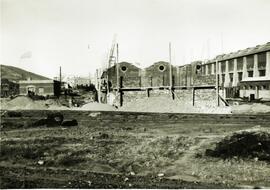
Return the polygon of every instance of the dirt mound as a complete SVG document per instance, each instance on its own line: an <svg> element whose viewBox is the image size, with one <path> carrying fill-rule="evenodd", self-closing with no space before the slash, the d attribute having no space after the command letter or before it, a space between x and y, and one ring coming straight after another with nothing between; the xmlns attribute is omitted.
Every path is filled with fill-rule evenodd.
<svg viewBox="0 0 270 190"><path fill-rule="evenodd" d="M20 109L37 109L41 110L42 109L46 109L47 107L40 101L35 101L28 97L23 96L19 96L7 102L6 102L1 105L1 109L15 110Z"/></svg>
<svg viewBox="0 0 270 190"><path fill-rule="evenodd" d="M56 99L38 100L34 100L26 96L21 96L14 98L15 99L1 101L1 109L12 110L28 109L39 110L49 109L52 110L63 110L70 109L67 107L62 105L60 101Z"/></svg>
<svg viewBox="0 0 270 190"><path fill-rule="evenodd" d="M232 113L247 113L251 114L260 113L270 113L270 106L263 104L259 103L255 103L253 104L249 104L251 105L247 104L239 105L232 106Z"/></svg>
<svg viewBox="0 0 270 190"><path fill-rule="evenodd" d="M117 109L112 106L107 104L97 103L98 102L93 102L91 103L86 104L79 108L73 108L71 109L80 110L87 110L102 111L114 111Z"/></svg>
<svg viewBox="0 0 270 190"><path fill-rule="evenodd" d="M225 137L224 139L216 144L216 148L213 150L206 150L206 155L216 157L220 157L225 159L228 158L236 157L247 158L251 158L261 160L270 161L270 130L268 129L261 129L253 128L255 129L240 131L235 133L230 136Z"/></svg>
<svg viewBox="0 0 270 190"><path fill-rule="evenodd" d="M182 100L177 100L179 99L172 100L171 98L161 97L150 97L148 98L138 99L134 101L128 103L119 109L121 111L127 111L148 112L157 112L178 113L223 113L227 114L231 113L231 111L229 107L219 107L208 104L196 103L198 105L192 106L192 102L190 102Z"/></svg>

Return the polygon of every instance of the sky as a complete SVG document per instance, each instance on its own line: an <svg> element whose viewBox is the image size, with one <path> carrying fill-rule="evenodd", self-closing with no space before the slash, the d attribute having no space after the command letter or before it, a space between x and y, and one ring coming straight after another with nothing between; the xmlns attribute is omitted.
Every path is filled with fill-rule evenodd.
<svg viewBox="0 0 270 190"><path fill-rule="evenodd" d="M142 67L146 67L158 61L169 61L169 42L171 42L172 50L172 65L184 65L196 60L210 59L221 53L227 53L270 42L270 0L0 0L1 15L0 32L1 53L0 58L1 64L16 66L52 78L58 75L60 65L64 75L89 76L89 72L93 76L97 68L104 67L107 63L114 36L119 46L119 61L125 61L133 63Z"/></svg>

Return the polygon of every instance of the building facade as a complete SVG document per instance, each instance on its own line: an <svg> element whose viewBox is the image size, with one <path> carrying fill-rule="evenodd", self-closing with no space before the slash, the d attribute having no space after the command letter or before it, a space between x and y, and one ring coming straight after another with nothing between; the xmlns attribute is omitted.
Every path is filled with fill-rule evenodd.
<svg viewBox="0 0 270 190"><path fill-rule="evenodd" d="M249 48L228 54L220 55L213 59L206 62L196 61L186 65L179 66L175 66L163 61L157 62L146 68L142 69L137 67L131 63L123 62L116 64L103 72L101 78L106 82L108 76L108 80L110 89L116 89L118 84L122 88L132 88L136 89L145 88L150 88L154 87L159 88L165 87L167 88L171 86L177 88L183 88L207 86L214 89L217 84L220 90L220 94L224 99L233 98L246 98L251 100L256 99L270 100L270 41L268 43L251 48ZM117 76L119 77L117 82Z"/></svg>
<svg viewBox="0 0 270 190"><path fill-rule="evenodd" d="M61 86L59 81L51 80L26 80L24 81L19 81L19 94L22 95L27 95L31 93L36 95L45 96L59 96L61 92Z"/></svg>
<svg viewBox="0 0 270 190"><path fill-rule="evenodd" d="M235 98L237 97L253 99L270 99L270 41L268 43L251 48L249 48L228 54L218 56L214 59L207 62L202 65L202 76L205 77L218 74L219 78L219 84L222 93L225 98Z"/></svg>

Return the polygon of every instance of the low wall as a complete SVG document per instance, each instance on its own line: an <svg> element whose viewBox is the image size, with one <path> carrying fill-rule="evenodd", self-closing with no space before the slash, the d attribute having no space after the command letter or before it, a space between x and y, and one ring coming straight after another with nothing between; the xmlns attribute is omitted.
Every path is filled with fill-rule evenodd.
<svg viewBox="0 0 270 190"><path fill-rule="evenodd" d="M195 90L195 104L200 104L202 105L206 104L212 106L216 105L216 91L213 89L199 89ZM140 99L144 99L148 97L147 91L125 91L123 95L123 106L131 102L136 102L136 100ZM176 100L193 103L192 102L192 90L190 89L184 89L182 90L174 90L175 98ZM149 97L159 97L171 99L172 95L170 91L166 89L167 90L150 90L149 93ZM120 106L120 95L115 92L114 93L116 97L114 101L114 105Z"/></svg>

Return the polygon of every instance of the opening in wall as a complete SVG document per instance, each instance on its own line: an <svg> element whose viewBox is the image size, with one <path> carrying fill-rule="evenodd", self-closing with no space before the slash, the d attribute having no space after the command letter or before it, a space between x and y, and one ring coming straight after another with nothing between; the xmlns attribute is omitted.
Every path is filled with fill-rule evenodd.
<svg viewBox="0 0 270 190"><path fill-rule="evenodd" d="M165 69L166 68L162 65L161 66L160 64L159 69L162 73Z"/></svg>
<svg viewBox="0 0 270 190"><path fill-rule="evenodd" d="M122 66L121 69L123 72L127 71L127 67L126 66Z"/></svg>
<svg viewBox="0 0 270 190"><path fill-rule="evenodd" d="M253 77L253 71L248 71L248 77Z"/></svg>
<svg viewBox="0 0 270 190"><path fill-rule="evenodd" d="M261 77L262 76L266 76L266 71L264 70L259 70L259 76Z"/></svg>

